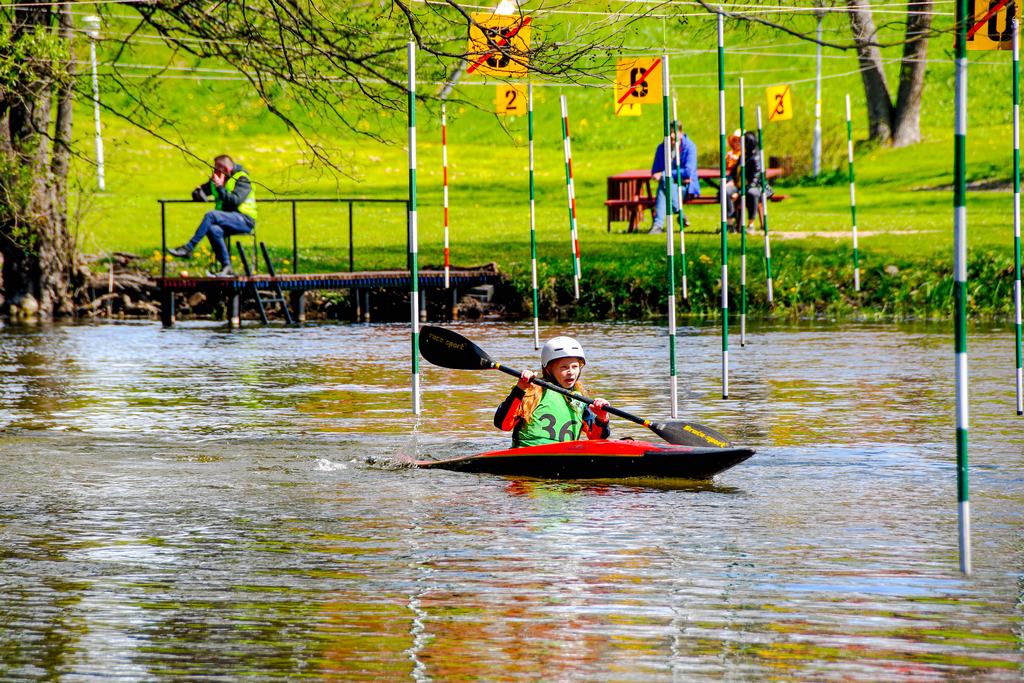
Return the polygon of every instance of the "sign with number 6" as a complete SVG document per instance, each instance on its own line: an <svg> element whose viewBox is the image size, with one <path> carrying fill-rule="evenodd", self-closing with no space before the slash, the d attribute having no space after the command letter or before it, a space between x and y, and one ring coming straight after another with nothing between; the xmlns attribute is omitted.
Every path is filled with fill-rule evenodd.
<svg viewBox="0 0 1024 683"><path fill-rule="evenodd" d="M662 98L661 59L656 57L647 58L635 57L619 58L616 63L616 80L615 89L617 110L621 105L660 104Z"/></svg>
<svg viewBox="0 0 1024 683"><path fill-rule="evenodd" d="M624 93L620 91L617 84L614 90L615 94L614 107L614 112L616 116L641 116L642 112L642 105L629 102L628 98L623 97Z"/></svg>

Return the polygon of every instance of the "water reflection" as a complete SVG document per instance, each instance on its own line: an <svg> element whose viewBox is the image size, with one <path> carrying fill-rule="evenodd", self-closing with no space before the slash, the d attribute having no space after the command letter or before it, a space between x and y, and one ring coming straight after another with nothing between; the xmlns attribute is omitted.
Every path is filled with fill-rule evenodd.
<svg viewBox="0 0 1024 683"><path fill-rule="evenodd" d="M866 325L752 328L748 347L733 350L732 400L719 399L718 338L714 329L684 328L680 352L685 415L759 449L757 456L710 482L558 482L408 469L400 461L501 448L509 438L490 427L490 414L513 380L497 373L468 373L424 367L424 415L409 416L407 334L401 326L336 326L227 332L215 326L191 323L169 331L150 324L0 329L0 563L0 669L10 679L111 677L145 679L312 677L342 680L615 680L764 679L922 680L940 678L1019 680L1021 666L1024 432L1014 415L1005 334L978 330L972 338L972 493L976 575L961 578L957 568L949 338L943 328ZM653 326L587 325L549 330L577 334L589 349L588 382L630 413L667 417L668 397L663 375L664 329ZM505 364L530 368L536 363L529 326L467 325L459 328ZM647 429L615 421L616 434L650 439Z"/></svg>

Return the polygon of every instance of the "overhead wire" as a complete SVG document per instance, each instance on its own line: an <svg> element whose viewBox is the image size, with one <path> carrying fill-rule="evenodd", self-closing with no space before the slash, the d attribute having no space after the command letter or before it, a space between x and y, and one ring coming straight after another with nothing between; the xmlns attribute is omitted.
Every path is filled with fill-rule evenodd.
<svg viewBox="0 0 1024 683"><path fill-rule="evenodd" d="M52 2L18 2L6 3L4 7L13 9L52 6L79 5L83 4L98 5L125 5L148 4L151 0L88 0L87 4L77 0L57 0Z"/></svg>
<svg viewBox="0 0 1024 683"><path fill-rule="evenodd" d="M752 6L754 10L733 11L728 4L721 6L721 13L729 17L739 17L772 14L795 14L802 13L813 14L817 12L828 14L848 14L852 8L869 10L876 14L930 14L934 16L955 16L955 12L940 12L927 10L915 11L908 10L905 2L899 3L873 5L869 4L857 5L844 5L840 7L819 7L809 6L795 7L773 6ZM525 9L522 13L533 16L552 15L567 15L613 17L635 16L647 18L669 19L674 18L701 18L714 19L718 13L713 11L658 13L654 12L581 10L539 8L531 11ZM493 6L460 4L460 8L491 12L495 11ZM443 0L412 0L413 3L437 6L452 6ZM671 3L658 3L657 7L671 6ZM698 3L687 3L697 7L703 7ZM898 9L889 10L884 7L893 7ZM947 0L937 0L943 3Z"/></svg>
<svg viewBox="0 0 1024 683"><path fill-rule="evenodd" d="M885 7L892 6L906 6L905 2L894 1L890 3L878 3L874 4L866 2L859 5L840 4L827 6L818 4L802 5L797 4L768 6L762 3L730 3L720 4L720 8L743 8L747 7L759 9L784 7L809 9L809 10L826 12L831 11L840 11L851 7L856 8ZM617 0L627 4L649 4L661 7L668 6L681 6L704 7L705 5L695 0ZM954 5L957 0L930 0L918 4L927 5L938 5L943 4Z"/></svg>
<svg viewBox="0 0 1024 683"><path fill-rule="evenodd" d="M119 77L177 80L246 81L246 77L236 69L221 69L195 66L119 63L110 65ZM791 59L816 59L818 55L788 52L760 51L764 48L781 47L806 44L800 40L791 43L749 46L741 45L730 48L730 52L739 55ZM163 44L169 42L193 43L226 42L192 37L173 38L154 34L130 34L133 40ZM635 5L653 5L664 7L700 6L701 4L687 0L666 2L658 0L634 0L623 4L634 5L632 14L636 13ZM794 65L781 67L735 71L732 75L782 73L798 70ZM538 86L602 88L612 87L608 82L581 83L534 83ZM599 14L605 16L625 16L626 12L588 12L541 8L535 12L557 14ZM810 6L774 7L769 10L821 10L848 13L851 6L846 5L836 8L823 8ZM95 4L132 5L145 0L98 0ZM822 79L842 78L860 73L870 66L836 74L829 74ZM723 11L733 15L736 8L753 7L761 11L767 10L762 6L733 4L724 6ZM706 51L681 48L661 51L675 55L698 54ZM31 3L14 3L8 7L27 7L58 4L78 4L69 2L46 3L35 2ZM133 69L159 71L164 72L159 74L133 74L122 71ZM856 59L855 55L821 55L826 59ZM709 88L713 86L683 82L675 87ZM439 0L412 0L419 3L431 5L449 5ZM956 0L934 0L925 4L933 6L951 4ZM883 3L878 5L854 5L877 11L880 7L897 6ZM882 59L883 64L906 62L903 58ZM971 63L986 66L1005 65L1001 62L978 62ZM461 5L469 9L492 9L485 6ZM618 50L642 49L651 52L652 48L626 47ZM816 80L809 78L786 82L801 83ZM357 82L350 78L339 78L336 82ZM385 83L374 79L360 79L367 83ZM944 63L948 60L932 60L924 60L927 63ZM467 82L467 85L489 85L490 83ZM690 78L708 74L686 74L686 80ZM699 16L714 16L713 12L704 11ZM233 41L238 45L249 45L241 41ZM125 19L137 17L121 15Z"/></svg>

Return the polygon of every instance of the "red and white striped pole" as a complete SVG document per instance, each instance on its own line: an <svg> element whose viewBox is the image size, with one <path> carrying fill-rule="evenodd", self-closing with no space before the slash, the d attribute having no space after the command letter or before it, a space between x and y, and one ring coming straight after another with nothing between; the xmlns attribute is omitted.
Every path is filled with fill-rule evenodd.
<svg viewBox="0 0 1024 683"><path fill-rule="evenodd" d="M450 260L449 237L449 198L448 175L447 134L446 109L446 104L442 102L441 109L442 157L443 177L443 210L444 232L444 286L447 290L450 286Z"/></svg>
<svg viewBox="0 0 1024 683"><path fill-rule="evenodd" d="M563 145L565 163L567 192L573 267L574 293L575 299L579 300L580 290L579 284L581 273L580 254L578 236L576 206L571 154L571 141L568 124L567 101L563 94L560 98L562 119Z"/></svg>

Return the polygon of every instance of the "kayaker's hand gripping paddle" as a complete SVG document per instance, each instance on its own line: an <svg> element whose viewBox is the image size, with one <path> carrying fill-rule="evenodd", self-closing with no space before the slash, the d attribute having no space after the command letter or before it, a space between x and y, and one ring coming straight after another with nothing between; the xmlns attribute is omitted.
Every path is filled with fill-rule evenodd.
<svg viewBox="0 0 1024 683"><path fill-rule="evenodd" d="M518 378L522 372L496 362L484 351L468 339L450 330L435 326L422 326L419 338L419 350L423 357L432 364L451 369L479 370L496 369ZM694 447L728 447L732 444L724 435L703 425L681 420L654 423L608 405L607 412L648 428L669 443ZM589 405L595 401L582 395L541 379L533 378L530 382Z"/></svg>

